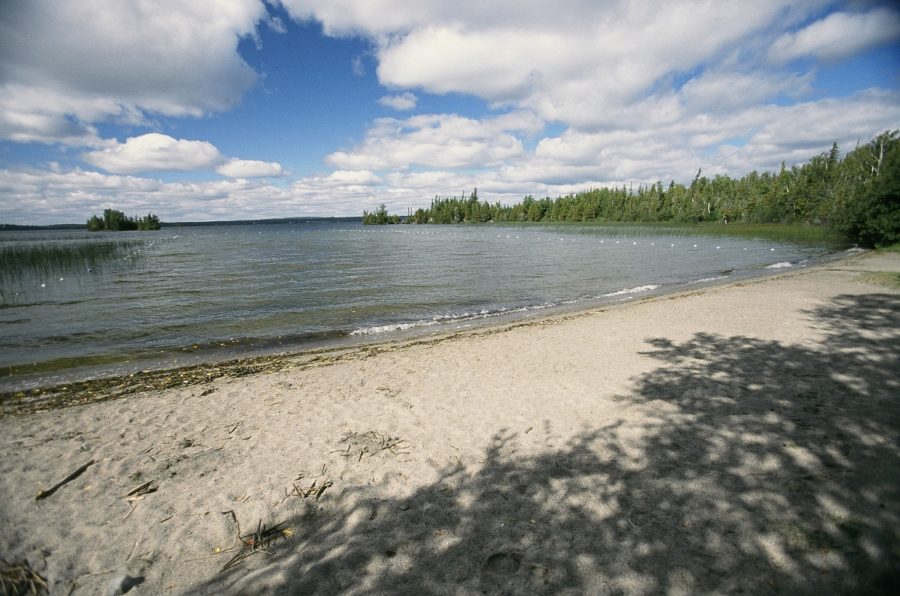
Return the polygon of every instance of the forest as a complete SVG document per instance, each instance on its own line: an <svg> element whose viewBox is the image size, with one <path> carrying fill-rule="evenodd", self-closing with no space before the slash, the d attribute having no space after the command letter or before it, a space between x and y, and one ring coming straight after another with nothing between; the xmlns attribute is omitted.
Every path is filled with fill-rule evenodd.
<svg viewBox="0 0 900 596"><path fill-rule="evenodd" d="M900 242L900 132L888 130L842 157L836 142L829 151L812 157L805 163L787 168L783 162L779 172L751 172L737 179L722 174L709 178L700 169L688 186L678 183L596 188L556 198L527 196L519 203L512 205L491 204L479 199L476 189L466 196L433 199L429 208L417 210L408 217L389 215L382 204L376 213L364 213L363 224L407 223L562 222L672 222L679 223L720 222L805 224L831 226L851 241L864 246L882 246Z"/></svg>
<svg viewBox="0 0 900 596"><path fill-rule="evenodd" d="M92 215L87 222L87 229L90 231L118 231L141 230L159 230L161 226L158 216L151 213L144 217L128 217L121 211L110 209L105 209L102 216Z"/></svg>

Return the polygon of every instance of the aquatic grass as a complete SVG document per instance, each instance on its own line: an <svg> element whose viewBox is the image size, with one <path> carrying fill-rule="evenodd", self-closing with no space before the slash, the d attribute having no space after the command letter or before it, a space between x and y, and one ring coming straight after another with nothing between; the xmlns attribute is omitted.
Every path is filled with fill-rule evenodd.
<svg viewBox="0 0 900 596"><path fill-rule="evenodd" d="M593 234L598 229L602 229L604 233L617 236L638 236L665 235L677 237L709 236L757 239L808 245L822 245L834 250L849 248L852 244L842 235L831 228L824 226L797 224L768 224L705 222L701 223L580 221L582 222L505 222L488 224L500 227L546 228L575 233ZM900 250L900 244L893 249Z"/></svg>
<svg viewBox="0 0 900 596"><path fill-rule="evenodd" d="M836 250L848 248L852 245L842 234L827 226L803 224L775 224L731 223L727 224L715 222L694 224L690 226L705 234L744 238L752 238L783 242L797 243L810 245L820 244Z"/></svg>
<svg viewBox="0 0 900 596"><path fill-rule="evenodd" d="M145 241L133 239L113 240L61 239L53 241L5 242L0 243L0 307L25 303L35 300L34 291L41 290L43 300L50 296L44 289L52 284L58 286L67 285L74 282L80 286L86 279L98 280L124 269L132 269L145 266L147 258ZM53 292L54 299L61 299L65 295Z"/></svg>
<svg viewBox="0 0 900 596"><path fill-rule="evenodd" d="M0 244L0 285L5 287L8 282L25 278L80 272L88 272L118 261L127 261L132 265L143 258L141 249L144 245L143 241L135 240L101 241L81 240L35 242L5 243Z"/></svg>

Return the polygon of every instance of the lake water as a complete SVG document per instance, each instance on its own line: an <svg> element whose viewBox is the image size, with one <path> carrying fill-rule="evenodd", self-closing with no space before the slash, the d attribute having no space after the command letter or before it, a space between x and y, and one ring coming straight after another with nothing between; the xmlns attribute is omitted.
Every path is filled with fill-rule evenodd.
<svg viewBox="0 0 900 596"><path fill-rule="evenodd" d="M437 331L621 300L804 266L829 256L826 248L760 240L689 236L684 231L637 227L551 226L368 226L319 222L293 224L164 228L159 232L98 234L76 231L0 232L0 248L62 245L68 255L86 243L120 243L121 250L101 257L39 264L7 263L0 272L0 390L20 389L93 376L230 358L240 355L298 350L330 344L378 341L402 334Z"/></svg>

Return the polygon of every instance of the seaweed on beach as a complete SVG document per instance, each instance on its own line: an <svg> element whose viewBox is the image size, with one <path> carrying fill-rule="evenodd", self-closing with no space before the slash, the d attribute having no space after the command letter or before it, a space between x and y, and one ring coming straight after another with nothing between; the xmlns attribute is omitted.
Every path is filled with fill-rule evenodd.
<svg viewBox="0 0 900 596"><path fill-rule="evenodd" d="M405 441L399 437L383 435L373 430L364 433L348 432L339 443L346 443L346 448L340 451L344 458L356 457L359 462L365 455L372 456L382 452L387 451L395 455L404 453Z"/></svg>

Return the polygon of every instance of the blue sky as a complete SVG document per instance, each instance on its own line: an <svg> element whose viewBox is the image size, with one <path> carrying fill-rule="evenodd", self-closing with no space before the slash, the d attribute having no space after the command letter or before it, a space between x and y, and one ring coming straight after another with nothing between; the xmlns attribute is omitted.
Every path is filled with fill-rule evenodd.
<svg viewBox="0 0 900 596"><path fill-rule="evenodd" d="M690 180L697 170L733 175L799 163L837 143L846 150L900 124L900 12L893 2L800 0L755 2L685 0L580 2L440 0L222 0L192 3L175 0L135 3L112 0L6 0L0 8L0 223L76 223L109 206L134 214L152 211L167 221L359 214L384 202L394 212L427 205L435 195L457 195L477 186L481 197L511 204L527 194L555 196L591 187Z"/></svg>

